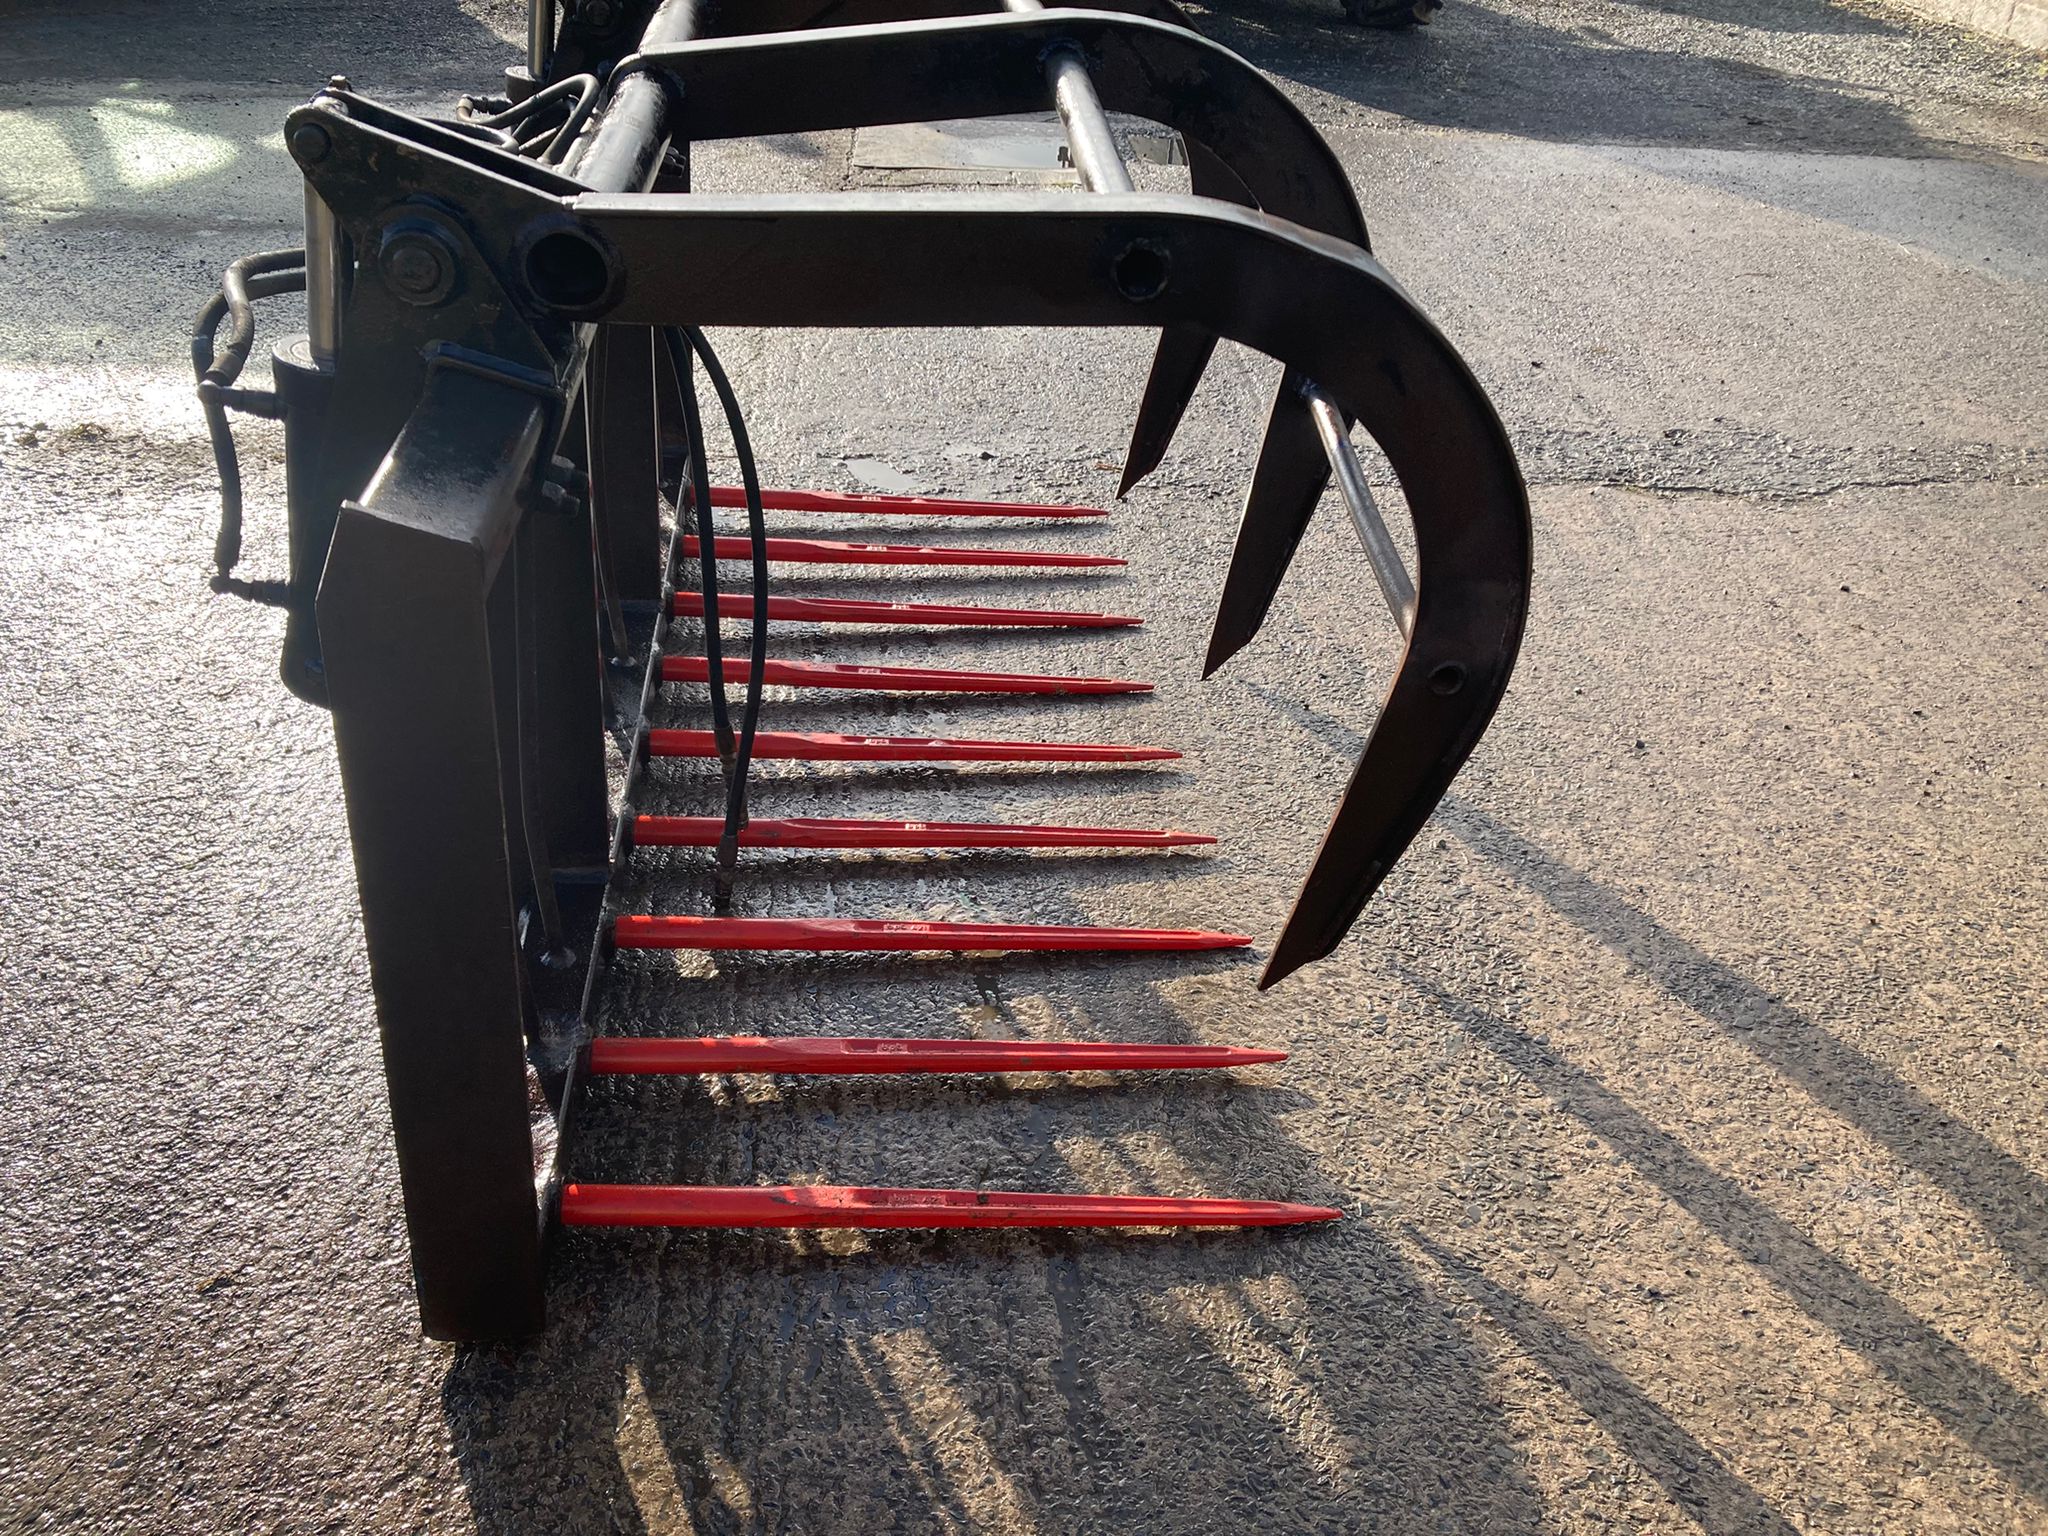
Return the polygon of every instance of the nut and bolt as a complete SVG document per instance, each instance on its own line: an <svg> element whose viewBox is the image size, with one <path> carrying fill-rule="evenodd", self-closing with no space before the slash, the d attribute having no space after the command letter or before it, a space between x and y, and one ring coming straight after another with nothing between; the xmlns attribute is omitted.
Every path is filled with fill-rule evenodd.
<svg viewBox="0 0 2048 1536"><path fill-rule="evenodd" d="M572 461L557 454L542 471L538 494L545 505L556 511L574 511L589 488L589 476Z"/></svg>
<svg viewBox="0 0 2048 1536"><path fill-rule="evenodd" d="M406 221L388 228L379 247L378 267L390 289L404 302L422 307L441 303L454 289L457 273L458 254L449 239L432 226L418 221Z"/></svg>

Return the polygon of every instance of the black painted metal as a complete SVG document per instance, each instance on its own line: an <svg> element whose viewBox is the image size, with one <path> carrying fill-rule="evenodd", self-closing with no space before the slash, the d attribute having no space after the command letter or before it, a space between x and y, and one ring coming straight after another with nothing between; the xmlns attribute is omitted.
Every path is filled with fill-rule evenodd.
<svg viewBox="0 0 2048 1536"><path fill-rule="evenodd" d="M1300 375L1289 372L1277 388L1245 506L1204 663L1204 677L1211 675L1253 638L1262 625L1331 473L1299 386Z"/></svg>
<svg viewBox="0 0 2048 1536"><path fill-rule="evenodd" d="M648 328L606 326L599 329L584 380L583 400L597 464L593 476L595 510L613 589L622 602L651 601L659 594L661 566L658 481L659 447L655 402L655 337Z"/></svg>
<svg viewBox="0 0 2048 1536"><path fill-rule="evenodd" d="M322 585L319 616L372 970L423 1329L436 1338L471 1338L531 1331L542 1322L540 1233L534 1206L535 1167L524 1044L531 1005L520 949L522 871L508 852L517 814L504 791L503 628L492 611L508 590L502 576L549 419L545 403L527 390L465 370L437 370L372 486L342 508Z"/></svg>
<svg viewBox="0 0 2048 1536"><path fill-rule="evenodd" d="M295 584L318 587L316 637L302 599L294 630L300 689L333 702L425 1328L443 1338L497 1337L538 1327L549 1192L560 1180L620 845L606 806L605 723L636 725L653 685L676 557L658 547L662 509L684 479L683 395L653 333L666 326L1120 326L1163 332L1126 479L1156 465L1220 335L1276 358L1286 371L1225 589L1212 667L1258 629L1328 471L1294 381L1311 377L1387 452L1414 519L1420 577L1413 630L1372 736L1260 984L1330 951L1420 827L1492 717L1520 644L1530 563L1527 503L1504 433L1469 371L1369 254L1359 208L1335 158L1293 106L1249 65L1191 32L1165 0L962 19L967 0L772 0L724 11L769 36L698 37L705 18L686 0L567 6L542 58L550 79L589 69L610 79L563 171L336 88L291 115L286 141L342 237L337 355L287 388ZM644 189L685 184L688 144L701 139L1025 111L1047 106L1044 60L1053 48L1084 59L1101 102L1181 130L1198 196L1013 194L714 197Z"/></svg>
<svg viewBox="0 0 2048 1536"><path fill-rule="evenodd" d="M903 326L963 325L1200 326L1273 356L1320 382L1375 438L1402 484L1415 526L1419 593L1415 627L1367 748L1260 983L1266 986L1333 949L1436 804L1492 717L1520 645L1531 560L1527 501L1511 448L1484 394L1454 351L1377 263L1358 248L1228 205L1149 196L1048 199L1032 194L843 194L832 199L584 196L574 209L618 255L623 275L615 320L683 319L710 325ZM1133 291L1132 271L1165 270L1164 286ZM830 286L810 280L830 269Z"/></svg>
<svg viewBox="0 0 2048 1536"><path fill-rule="evenodd" d="M1309 227L1364 245L1364 220L1340 163L1303 115L1269 80L1241 57L1184 27L1108 11L1067 9L708 40L643 50L640 63L669 75L678 92L669 127L681 138L700 140L801 132L938 118L984 117L1043 109L1048 101L1043 59L1055 47L1082 53L1103 106L1170 126L1209 150L1258 207Z"/></svg>

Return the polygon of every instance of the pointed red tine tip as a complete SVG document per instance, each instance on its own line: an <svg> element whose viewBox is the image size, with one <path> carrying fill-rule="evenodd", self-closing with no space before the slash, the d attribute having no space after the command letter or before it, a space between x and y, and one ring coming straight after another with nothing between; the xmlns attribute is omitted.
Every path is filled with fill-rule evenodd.
<svg viewBox="0 0 2048 1536"><path fill-rule="evenodd" d="M769 659L763 670L763 682L780 686L879 691L966 692L1004 694L1100 695L1151 692L1154 684L1143 680L1002 673L932 668L813 662ZM710 678L710 667L703 656L664 656L661 671L664 682L704 682ZM747 682L750 664L746 658L725 658L721 672L726 682Z"/></svg>
<svg viewBox="0 0 2048 1536"><path fill-rule="evenodd" d="M1178 760L1184 755L1175 749L1114 744L859 736L835 733L762 731L755 736L755 758L815 761L928 762L1141 763ZM653 757L705 758L717 756L717 743L711 731L690 729L650 729L647 749Z"/></svg>
<svg viewBox="0 0 2048 1536"><path fill-rule="evenodd" d="M876 601L806 597L770 597L766 614L770 621L892 625L921 625L971 627L1112 628L1141 626L1143 620L1136 616L1057 609L1017 609L966 605ZM721 617L744 620L753 618L754 604L750 593L722 593L717 607ZM673 598L673 613L685 617L703 617L704 604L701 592L677 591Z"/></svg>
<svg viewBox="0 0 2048 1536"><path fill-rule="evenodd" d="M564 1225L819 1229L1118 1227L1235 1227L1291 1225L1338 1220L1343 1213L1331 1208L1272 1201L1021 1193L1004 1191L832 1186L737 1187L569 1184L561 1191L560 1214Z"/></svg>
<svg viewBox="0 0 2048 1536"><path fill-rule="evenodd" d="M797 1075L1068 1072L1073 1071L1217 1069L1286 1061L1286 1051L1244 1047L1145 1043L996 1041L961 1039L724 1036L692 1039L604 1037L591 1041L588 1068L598 1075L691 1075L715 1073L779 1073Z"/></svg>
<svg viewBox="0 0 2048 1536"><path fill-rule="evenodd" d="M896 545L771 537L763 540L768 560L781 562L868 565L954 565L958 566L1096 568L1124 566L1127 562L1120 557L1056 551ZM719 560L744 561L753 557L749 538L723 535L714 539L714 557ZM683 553L692 559L699 556L699 541L695 535L686 535Z"/></svg>
<svg viewBox="0 0 2048 1536"><path fill-rule="evenodd" d="M739 918L683 916L627 916L614 920L613 940L621 949L842 952L1170 952L1203 951L1249 946L1250 937L1202 930L876 920Z"/></svg>
<svg viewBox="0 0 2048 1536"><path fill-rule="evenodd" d="M1087 519L1107 516L1105 508L900 495L764 488L760 493L764 510L882 515L906 515L1056 519ZM712 486L711 499L713 507L743 507L747 503L743 486Z"/></svg>
<svg viewBox="0 0 2048 1536"><path fill-rule="evenodd" d="M1114 848L1153 849L1214 845L1215 837L1169 830L828 818L754 818L740 831L740 847L820 849ZM707 847L718 845L724 830L724 818L707 816L638 816L633 824L632 843L646 847Z"/></svg>

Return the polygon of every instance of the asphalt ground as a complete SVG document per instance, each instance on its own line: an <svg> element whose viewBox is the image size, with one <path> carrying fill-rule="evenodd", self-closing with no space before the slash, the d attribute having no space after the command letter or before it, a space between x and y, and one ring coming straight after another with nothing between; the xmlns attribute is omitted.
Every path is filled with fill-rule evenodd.
<svg viewBox="0 0 2048 1536"><path fill-rule="evenodd" d="M1291 1048L1290 1063L1219 1078L638 1082L596 1094L585 1178L926 1183L1302 1198L1346 1209L1334 1228L1244 1236L576 1234L556 1257L548 1334L523 1346L456 1350L418 1338L329 724L275 683L275 616L206 594L212 471L187 387L184 328L230 256L297 240L298 189L277 134L284 112L333 71L406 106L437 107L515 58L509 5L96 2L0 15L0 1064L8 1219L0 1229L0 1512L13 1528L95 1531L2003 1532L2048 1530L2048 1188L2044 908L2048 85L2041 58L1872 8L1777 0L1454 4L1427 33L1359 34L1318 4L1231 0L1202 24L1272 72L1345 158L1383 258L1456 343L1499 403L1533 488L1538 558L1529 642L1498 724L1339 955L1268 994L1252 990L1257 960L631 960L606 996L609 1029L1228 1041ZM774 771L760 813L1109 821L1219 831L1216 853L1158 857L762 857L741 892L750 912L1215 925L1272 939L1373 713L1396 647L1334 502L1325 507L1261 640L1206 685L1198 666L1273 370L1226 349L1166 465L1100 528L992 534L1129 554L1126 578L818 576L786 590L1102 606L1146 615L1139 632L1027 637L792 631L785 655L1149 675L1150 699L1059 704L774 698L771 726L1160 741L1189 753L1176 768L1108 773ZM1108 498L1147 355L1144 337L987 332L721 336L772 482L1085 500ZM869 186L842 134L709 152L706 186ZM251 572L282 565L277 439L250 427ZM648 911L701 905L704 863L677 853L635 867ZM709 780L668 767L657 809L708 809Z"/></svg>

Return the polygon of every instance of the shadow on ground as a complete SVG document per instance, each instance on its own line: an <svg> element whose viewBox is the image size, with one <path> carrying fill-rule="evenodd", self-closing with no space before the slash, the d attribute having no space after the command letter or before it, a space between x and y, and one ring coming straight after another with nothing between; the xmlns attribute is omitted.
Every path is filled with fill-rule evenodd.
<svg viewBox="0 0 2048 1536"><path fill-rule="evenodd" d="M1332 0L1223 0L1196 13L1204 31L1273 74L1373 110L1419 123L1562 143L1613 142L1843 150L1910 149L1921 137L1890 94L1841 79L1785 71L1750 61L1733 45L1717 53L1697 29L1627 28L1630 37L1589 23L1576 11L1547 12L1453 4L1435 27L1388 33L1347 25ZM1815 0L1702 0L1688 5L1617 7L1617 24L1662 14L1752 29L1825 37L1902 36L1898 24Z"/></svg>
<svg viewBox="0 0 2048 1536"><path fill-rule="evenodd" d="M1100 1234L693 1234L568 1237L557 1256L549 1337L528 1350L466 1350L448 1375L443 1402L483 1529L743 1531L993 1529L1208 1531L1270 1523L1291 1531L1532 1529L1541 1511L1465 1332L1368 1218L1328 1229L1171 1237ZM1285 1195L1348 1204L1285 1129L1307 1097L1282 1085L1150 1075L1038 1086L986 1080L636 1083L600 1093L583 1155L608 1178L737 1183L805 1179ZM818 1012L920 1025L969 997L988 1034L1043 1033L1048 1007L1064 1033L1180 1041L1195 1033L1163 992L1179 963L1083 961L1054 969L1031 961L934 963L916 973L870 964L757 963L712 986L622 975L617 1010L650 1032L782 1018L807 1031ZM547 1465L524 1454L547 1425Z"/></svg>

